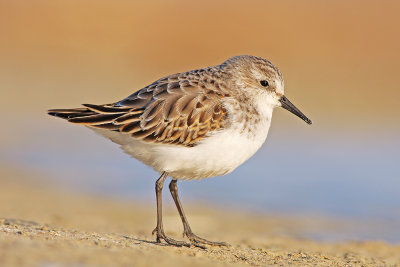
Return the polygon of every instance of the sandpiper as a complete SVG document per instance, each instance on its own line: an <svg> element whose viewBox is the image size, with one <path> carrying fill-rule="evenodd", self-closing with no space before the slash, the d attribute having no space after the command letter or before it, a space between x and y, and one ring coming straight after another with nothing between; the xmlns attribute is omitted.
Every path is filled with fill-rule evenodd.
<svg viewBox="0 0 400 267"><path fill-rule="evenodd" d="M181 246L228 245L224 242L214 242L198 237L192 232L178 196L177 185L178 179L200 179L228 174L252 156L262 145L267 138L274 107L283 107L310 124L312 122L284 96L284 82L281 72L269 61L260 57L244 55L232 57L219 65L175 74L162 78L135 92L121 101L103 105L83 104L84 108L48 110L48 114L63 118L72 123L84 125L120 145L125 152L146 164L161 174L155 184L157 205L157 225L153 232L158 242L164 241L170 245ZM164 234L162 218L162 188L168 175L172 178L169 188L183 224L184 234L190 242L174 240Z"/></svg>

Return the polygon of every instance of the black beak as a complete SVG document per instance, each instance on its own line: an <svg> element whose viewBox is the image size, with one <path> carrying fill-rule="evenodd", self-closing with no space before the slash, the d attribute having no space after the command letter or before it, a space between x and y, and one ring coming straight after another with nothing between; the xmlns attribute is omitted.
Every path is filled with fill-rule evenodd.
<svg viewBox="0 0 400 267"><path fill-rule="evenodd" d="M282 96L280 100L282 107L283 108L289 111L297 116L306 122L306 123L311 124L312 124L312 121L309 119L297 108L284 96Z"/></svg>

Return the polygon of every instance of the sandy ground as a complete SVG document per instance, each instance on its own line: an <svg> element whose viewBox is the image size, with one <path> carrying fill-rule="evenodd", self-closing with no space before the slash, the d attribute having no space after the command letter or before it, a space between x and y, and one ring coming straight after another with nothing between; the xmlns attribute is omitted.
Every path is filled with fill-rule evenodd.
<svg viewBox="0 0 400 267"><path fill-rule="evenodd" d="M178 248L155 243L151 232L155 225L155 208L149 204L137 203L76 194L62 191L41 182L34 174L2 167L0 173L0 266L156 266L238 266L243 265L268 266L400 266L400 247L382 242L369 242L323 243L299 238L303 219L296 220L284 218L232 212L210 208L187 206L187 212L193 228L198 235L213 240L228 241L232 246L227 248L211 247L206 249L194 248ZM182 229L176 211L170 207L165 212L165 227L167 234L178 239L181 238Z"/></svg>

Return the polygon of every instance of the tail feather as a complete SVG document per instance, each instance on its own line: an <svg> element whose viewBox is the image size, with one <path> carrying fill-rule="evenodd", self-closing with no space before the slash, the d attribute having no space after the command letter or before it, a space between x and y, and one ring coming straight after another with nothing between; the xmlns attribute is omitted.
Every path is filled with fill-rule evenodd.
<svg viewBox="0 0 400 267"><path fill-rule="evenodd" d="M110 123L115 119L122 115L120 114L98 114L94 115L86 116L70 118L67 120L72 123L84 124L91 125L96 125L101 124Z"/></svg>
<svg viewBox="0 0 400 267"><path fill-rule="evenodd" d="M83 106L84 106L95 112L100 113L106 114L115 113L124 113L128 112L131 108L123 107L117 107L110 105L101 105L87 104L83 104Z"/></svg>
<svg viewBox="0 0 400 267"><path fill-rule="evenodd" d="M96 114L96 113L86 108L77 108L75 109L52 109L48 110L48 114L52 116L59 117L67 120L71 118L80 117L91 116Z"/></svg>
<svg viewBox="0 0 400 267"><path fill-rule="evenodd" d="M112 130L117 131L120 129L121 125L114 124L114 120L126 114L132 108L121 107L117 107L110 105L100 105L84 104L85 108L65 109L52 109L48 110L48 114L52 116L63 118L72 123L81 124L88 126L99 128Z"/></svg>

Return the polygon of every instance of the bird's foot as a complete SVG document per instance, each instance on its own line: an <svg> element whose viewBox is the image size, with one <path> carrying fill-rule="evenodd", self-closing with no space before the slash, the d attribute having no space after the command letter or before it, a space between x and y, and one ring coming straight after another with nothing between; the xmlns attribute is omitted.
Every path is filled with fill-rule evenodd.
<svg viewBox="0 0 400 267"><path fill-rule="evenodd" d="M166 235L162 229L155 228L152 232L153 235L156 234L156 242L161 244L163 239L167 244L174 246L180 247L184 246L187 247L193 247L191 246L198 247L203 249L207 248L203 245L218 246L229 246L231 245L225 242L217 242L209 241L200 237L196 236L194 233L185 231L184 233L188 238L190 242L186 242L173 239L167 236Z"/></svg>
<svg viewBox="0 0 400 267"><path fill-rule="evenodd" d="M190 243L194 245L194 246L198 246L203 247L202 244L213 246L229 246L231 245L225 242L219 242L209 241L203 238L199 237L192 232L190 231L186 231L185 230L184 235L186 235L190 241Z"/></svg>
<svg viewBox="0 0 400 267"><path fill-rule="evenodd" d="M163 230L164 229L159 229L156 227L152 232L153 235L156 234L156 242L159 243L163 240L168 244L173 246L182 247L182 246L189 247L191 246L191 243L180 241L170 238L167 236L165 234Z"/></svg>

